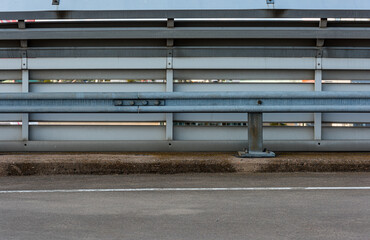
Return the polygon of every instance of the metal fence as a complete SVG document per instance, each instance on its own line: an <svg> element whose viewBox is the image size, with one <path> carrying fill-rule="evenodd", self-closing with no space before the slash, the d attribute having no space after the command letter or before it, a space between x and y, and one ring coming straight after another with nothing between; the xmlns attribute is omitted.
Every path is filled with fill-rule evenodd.
<svg viewBox="0 0 370 240"><path fill-rule="evenodd" d="M100 11L79 12L75 9L50 11L0 10L0 18L34 19L55 18L54 20L19 21L0 24L0 151L234 151L246 148L248 140L248 112L263 112L263 132L265 148L276 151L370 151L370 113L369 109L370 75L370 22L365 19L350 19L340 21L326 17L337 17L368 16L369 10L318 9L309 15L320 19L302 19L310 14L304 9L300 11L286 10L283 16L296 19L253 19L249 17L269 17L270 11L277 15L280 9L267 11L272 5L263 1L266 9L255 9L259 16L254 15L253 8L237 12L197 9L190 11L175 9L163 11ZM195 93L194 99L164 101L173 93L181 93L188 97ZM204 105L215 108L199 110L202 98L208 102ZM228 97L203 97L214 93L229 94ZM77 15L90 20L60 20L60 18L76 18ZM143 94L155 94L148 97L133 97L128 93ZM132 18L135 13L144 19L125 19L124 15ZM157 110L164 105L173 107L169 110ZM233 95L246 93L232 102ZM294 92L295 96L281 96L287 92ZM231 16L244 17L239 19L224 19ZM95 96L87 100L88 92ZM216 110L215 106L223 106L222 110ZM169 93L161 96L154 93ZM289 110L295 104L296 110ZM188 110L180 110L186 105ZM199 19L203 15L209 18ZM275 94L276 98L268 99Z"/></svg>

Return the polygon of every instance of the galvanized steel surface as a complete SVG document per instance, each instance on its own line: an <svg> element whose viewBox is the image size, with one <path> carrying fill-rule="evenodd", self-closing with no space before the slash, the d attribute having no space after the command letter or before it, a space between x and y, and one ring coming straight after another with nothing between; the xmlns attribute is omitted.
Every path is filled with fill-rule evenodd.
<svg viewBox="0 0 370 240"><path fill-rule="evenodd" d="M204 5L198 1L160 1L143 5L138 1L89 1L89 5L69 0L61 0L57 6L50 1L4 1L0 7L0 19L91 19L87 21L43 21L0 24L0 80L22 80L22 84L0 84L0 120L22 122L22 125L0 125L0 151L122 151L190 151L241 150L247 143L248 131L245 125L249 112L264 112L264 120L273 126L264 126L265 147L275 151L369 151L370 93L369 76L370 68L369 21L326 21L331 17L370 17L370 4L365 1L309 1L277 0L268 3L264 0L254 1L210 1ZM155 122L157 125L115 126L107 124L114 121L125 122ZM73 121L80 125L36 125L37 122L61 122ZM278 20L285 17L319 17L324 19L304 21L298 19ZM106 122L107 126L81 125L86 122ZM277 19L244 19L248 18L272 17ZM128 18L148 18L144 20L122 20ZM193 17L219 19L180 19ZM164 81L147 83L147 79Z"/></svg>

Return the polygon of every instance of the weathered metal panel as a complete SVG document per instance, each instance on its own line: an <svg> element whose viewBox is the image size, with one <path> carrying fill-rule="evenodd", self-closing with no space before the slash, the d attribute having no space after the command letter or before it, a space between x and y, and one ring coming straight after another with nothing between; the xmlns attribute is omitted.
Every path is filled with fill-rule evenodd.
<svg viewBox="0 0 370 240"><path fill-rule="evenodd" d="M0 59L0 70L20 70L21 68L22 62L20 58L2 58L4 59Z"/></svg>
<svg viewBox="0 0 370 240"><path fill-rule="evenodd" d="M91 113L79 113L75 114L61 113L57 113L51 114L45 113L39 114L35 113L30 116L31 121L39 121L62 122L108 122L106 123L113 122L161 122L165 121L165 114L139 114L133 113L129 114L121 113L106 113L102 114L96 113L97 114ZM1 113L0 118L1 120Z"/></svg>
<svg viewBox="0 0 370 240"><path fill-rule="evenodd" d="M10 84L4 83L0 83L0 93L12 93L21 92L22 90L22 86L21 84L17 84L9 83Z"/></svg>
<svg viewBox="0 0 370 240"><path fill-rule="evenodd" d="M323 72L323 79L326 80L365 80L369 81L370 79L370 71L368 70L326 70L324 71Z"/></svg>
<svg viewBox="0 0 370 240"><path fill-rule="evenodd" d="M246 147L248 143L244 140L240 141L215 141L211 140L203 141L134 141L130 140L124 141L113 141L106 140L102 141L30 141L26 142L18 141L0 141L0 151L25 151L29 152L52 151L84 152L89 151L95 152L130 151L136 152L141 151L158 151L179 152L220 151L237 151ZM347 140L327 141L329 140L315 141L280 141L265 141L265 147L274 151L333 151L368 151L370 144L370 140L354 140L350 142Z"/></svg>
<svg viewBox="0 0 370 240"><path fill-rule="evenodd" d="M159 83L35 83L30 85L30 90L33 92L41 92L39 93L46 92L139 92L137 91L144 92L165 92L165 84Z"/></svg>
<svg viewBox="0 0 370 240"><path fill-rule="evenodd" d="M127 80L125 79L135 80L150 79L161 80L165 79L165 70L150 70L144 69L136 70L114 69L108 69L93 70L95 69L83 70L76 69L74 70L30 70L30 79L45 80L55 79L60 80L94 80L99 79L106 80L104 79L112 80Z"/></svg>
<svg viewBox="0 0 370 240"><path fill-rule="evenodd" d="M92 69L164 69L166 66L166 58L120 58L115 58L32 58L28 59L28 68L32 70L33 69Z"/></svg>
<svg viewBox="0 0 370 240"><path fill-rule="evenodd" d="M365 127L339 127L325 128L324 126L323 131L323 139L328 140L369 140L370 138L370 129ZM350 141L347 144L352 145ZM366 150L369 151L370 148Z"/></svg>
<svg viewBox="0 0 370 240"><path fill-rule="evenodd" d="M7 114L1 113L0 116L0 121L6 122L10 121L11 122L21 122L22 120L22 114Z"/></svg>
<svg viewBox="0 0 370 240"><path fill-rule="evenodd" d="M175 140L197 141L204 140L244 140L248 140L248 131L246 127L205 127L175 126L174 131L174 136ZM265 127L263 135L265 140L313 140L313 129L309 127Z"/></svg>
<svg viewBox="0 0 370 240"><path fill-rule="evenodd" d="M323 116L323 120L324 122L335 123L370 123L370 113L324 113Z"/></svg>
<svg viewBox="0 0 370 240"><path fill-rule="evenodd" d="M314 70L269 70L265 69L261 70L251 70L235 69L231 70L223 69L214 69L210 70L204 69L194 69L188 70L174 70L174 78L179 80L194 79L211 79L240 80L295 80L310 79L314 79Z"/></svg>
<svg viewBox="0 0 370 240"><path fill-rule="evenodd" d="M30 126L30 134L31 140L43 141L64 140L83 140L87 141L96 140L160 140L165 140L165 126Z"/></svg>
<svg viewBox="0 0 370 240"><path fill-rule="evenodd" d="M22 139L22 128L19 126L0 126L0 140L3 141L21 141ZM3 150L6 151L6 149Z"/></svg>
<svg viewBox="0 0 370 240"><path fill-rule="evenodd" d="M215 84L209 83L183 83L179 84L175 84L174 87L175 91L180 92L197 92L220 91L261 91L262 88L265 91L313 91L314 87L313 84L291 83L282 83L278 84L270 83L213 83Z"/></svg>
<svg viewBox="0 0 370 240"><path fill-rule="evenodd" d="M369 70L370 64L370 59L363 58L363 59L343 58L323 58L322 61L322 68L330 70L334 69L343 70Z"/></svg>
<svg viewBox="0 0 370 240"><path fill-rule="evenodd" d="M262 58L246 58L242 57L238 58L227 57L211 58L203 57L205 58L194 58L191 57L187 58L173 58L173 68L178 69L316 69L315 58Z"/></svg>
<svg viewBox="0 0 370 240"><path fill-rule="evenodd" d="M361 29L355 28L336 28L320 29L312 27L300 28L278 28L264 27L260 28L256 27L252 28L245 27L223 28L207 28L203 27L191 28L179 28L175 29L171 28L145 28L140 28L68 28L42 29L28 29L24 30L4 29L0 32L0 39L6 40L65 39L230 39L254 39L258 38L271 39L289 39L293 38L300 39L310 39L314 38L323 39L368 39L370 36L370 30L366 28Z"/></svg>
<svg viewBox="0 0 370 240"><path fill-rule="evenodd" d="M3 19L12 19L8 16L14 16L18 19L27 19L44 18L48 19L57 18L136 18L196 17L266 17L264 18L279 17L366 17L370 8L368 1L355 0L351 1L341 0L327 0L324 2L319 0L305 1L285 0L275 1L275 4L269 4L264 0L238 0L224 1L220 0L214 1L209 0L205 1L189 0L191 1L173 0L159 0L154 2L143 0L134 1L124 0L113 0L103 1L95 0L87 2L68 0L61 1L59 5L52 5L51 1L45 0L35 0L31 2L26 0L3 0L0 10L0 16Z"/></svg>
<svg viewBox="0 0 370 240"><path fill-rule="evenodd" d="M364 84L356 83L352 84L348 83L347 84L343 83L342 84L338 83L333 83L335 84L328 83L330 84L323 84L323 90L326 91L338 92L345 91L370 91L370 84L362 83Z"/></svg>
<svg viewBox="0 0 370 240"><path fill-rule="evenodd" d="M0 80L18 80L22 79L21 72L22 71L13 71L4 70L0 71Z"/></svg>
<svg viewBox="0 0 370 240"><path fill-rule="evenodd" d="M182 122L182 121L187 122L223 122L227 123L228 122L232 123L233 122L247 122L248 117L248 113L189 113L178 113L174 115L174 120ZM275 122L286 123L294 123L313 122L313 114L309 113L265 113L263 117L264 122L270 122L277 123Z"/></svg>

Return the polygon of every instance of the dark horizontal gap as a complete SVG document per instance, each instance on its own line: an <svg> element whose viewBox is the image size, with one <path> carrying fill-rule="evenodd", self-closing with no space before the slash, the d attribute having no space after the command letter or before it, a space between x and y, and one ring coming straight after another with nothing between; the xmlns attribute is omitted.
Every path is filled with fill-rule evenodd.
<svg viewBox="0 0 370 240"><path fill-rule="evenodd" d="M324 47L370 47L370 43L369 39L325 39Z"/></svg>
<svg viewBox="0 0 370 240"><path fill-rule="evenodd" d="M177 39L173 42L175 46L190 46L188 47L195 46L316 46L316 39Z"/></svg>
<svg viewBox="0 0 370 240"><path fill-rule="evenodd" d="M174 47L239 47L237 46L244 47L312 47L316 48L316 39L174 39ZM36 47L39 48L46 47L44 48L57 47L166 47L167 42L166 39L59 39L54 39L50 40L28 40L28 48ZM325 39L323 50L328 51L349 50L347 49L331 49L325 47L370 47L370 41L367 39ZM0 48L20 48L20 40L0 40ZM357 49L349 49L353 51ZM358 50L367 51L362 49Z"/></svg>
<svg viewBox="0 0 370 240"><path fill-rule="evenodd" d="M0 48L9 48L7 47L15 48L19 48L20 46L20 41L18 40L0 40Z"/></svg>
<svg viewBox="0 0 370 240"><path fill-rule="evenodd" d="M316 47L316 39L174 39L174 46L185 47L194 47L198 46L201 47L224 46L282 46L289 47L293 46ZM104 47L145 46L161 46L165 47L167 43L166 39L78 39L80 40L72 39L67 39L63 40L28 40L28 47ZM18 42L18 46L19 48L19 40Z"/></svg>
<svg viewBox="0 0 370 240"><path fill-rule="evenodd" d="M80 40L68 39L62 40L28 40L28 47L98 47L110 47L131 46L166 46L166 39L84 39Z"/></svg>

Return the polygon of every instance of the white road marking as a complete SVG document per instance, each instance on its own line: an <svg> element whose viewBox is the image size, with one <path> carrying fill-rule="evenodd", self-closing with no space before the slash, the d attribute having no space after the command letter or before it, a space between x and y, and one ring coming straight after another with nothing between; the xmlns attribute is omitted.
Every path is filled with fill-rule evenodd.
<svg viewBox="0 0 370 240"><path fill-rule="evenodd" d="M21 193L72 193L95 192L157 192L164 191L162 192L169 191L295 191L310 190L308 191L317 190L370 190L370 187L239 187L235 188L135 188L129 189L131 188L125 189L66 189L44 190L1 190L0 194Z"/></svg>

